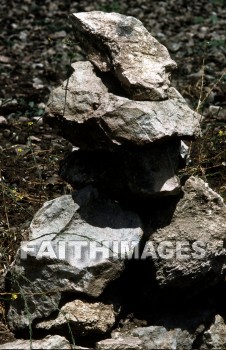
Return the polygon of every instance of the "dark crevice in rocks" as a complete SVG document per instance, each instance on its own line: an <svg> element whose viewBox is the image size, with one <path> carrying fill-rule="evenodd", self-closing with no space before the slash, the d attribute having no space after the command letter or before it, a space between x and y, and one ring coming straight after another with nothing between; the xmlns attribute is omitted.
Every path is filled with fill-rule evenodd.
<svg viewBox="0 0 226 350"><path fill-rule="evenodd" d="M113 199L119 200L121 204L126 201L132 205L136 202L138 208L141 206L145 208L146 203L149 209L148 201L155 203L159 201L158 196L167 198L168 192L158 193L164 183L177 173L178 169L179 147L178 140L171 143L167 142L161 145L162 152L158 150L158 146L154 145L147 147L131 147L125 148L119 147L113 153L105 150L97 150L89 151L79 150L68 153L61 162L59 174L63 179L71 184L73 188L80 189L88 185L92 185L96 187L106 195ZM166 157L162 155L166 147L170 153L174 153L171 161ZM161 172L161 160L166 162L169 165L164 165L164 172ZM161 198L164 206L165 199Z"/></svg>
<svg viewBox="0 0 226 350"><path fill-rule="evenodd" d="M204 328L202 332L197 335L192 345L192 349L200 349L203 343L203 335L206 330L206 328Z"/></svg>
<svg viewBox="0 0 226 350"><path fill-rule="evenodd" d="M109 93L111 93L117 96L126 97L124 98L129 98L128 95L122 86L120 82L114 74L113 72L101 72L99 69L95 68L94 70L96 75L100 78L102 82L107 88Z"/></svg>
<svg viewBox="0 0 226 350"><path fill-rule="evenodd" d="M93 349L95 345L95 343L107 337L109 338L111 333L107 333L103 336L94 334L89 336L85 335L83 337L76 334L76 329L73 329L73 325L70 325L70 329L67 325L60 328L56 328L55 330L41 330L33 329L32 334L32 338L33 340L37 340L42 339L48 335L56 335L56 334L64 337L72 344L73 344L73 337L75 341L76 346L80 346L87 347L91 349ZM15 332L15 338L18 339L30 339L30 334L28 329L21 331ZM73 335L72 339L71 331Z"/></svg>
<svg viewBox="0 0 226 350"><path fill-rule="evenodd" d="M2 305L4 305L5 311L6 316L8 312L10 307L10 299L11 293L10 295L12 288L12 275L10 271L8 271L5 276L4 283L4 291L5 293L9 293L9 298L6 297L4 301L3 300Z"/></svg>
<svg viewBox="0 0 226 350"><path fill-rule="evenodd" d="M138 324L142 324L147 326L154 325L163 326L169 330L173 328L187 329L192 332L195 332L196 328L203 324L206 330L210 326L216 313L222 314L222 310L226 310L226 304L225 299L226 287L223 281L212 287L208 288L197 294L191 293L190 289L185 290L176 288L160 288L157 283L155 277L155 272L151 261L133 260L127 262L126 268L124 272L118 280L111 282L102 294L100 298L104 303L112 294L121 306L121 311L117 319L115 328L119 328L124 327L124 321L130 319L131 324L131 328ZM200 341L201 335L197 335L197 345Z"/></svg>
<svg viewBox="0 0 226 350"><path fill-rule="evenodd" d="M116 319L114 329L132 329L137 326L148 326L153 325L162 326L169 330L173 328L177 328L194 332L199 325L204 325L203 330L196 336L192 348L197 349L201 346L203 332L209 328L213 320L216 312L226 316L226 303L225 299L226 287L224 281L221 282L198 295L194 296L187 291L186 292L168 288L162 289L156 283L154 270L151 261L131 260L126 263L126 268L123 274L119 278L108 285L100 297L96 298L90 298L84 295L84 300L89 301L100 301L106 303L111 303L121 305L121 310ZM94 347L96 342L111 337L110 331L102 335L77 336L76 331L71 324L71 329L77 345L90 347ZM71 334L67 325L54 330L48 331L33 329L33 339L41 339L48 334L58 334L64 336L72 343ZM29 339L29 329L15 332L16 338L20 338ZM77 293L75 294L65 294L63 298L62 303L82 297ZM154 278L149 278L151 273ZM129 321L125 325L125 320Z"/></svg>

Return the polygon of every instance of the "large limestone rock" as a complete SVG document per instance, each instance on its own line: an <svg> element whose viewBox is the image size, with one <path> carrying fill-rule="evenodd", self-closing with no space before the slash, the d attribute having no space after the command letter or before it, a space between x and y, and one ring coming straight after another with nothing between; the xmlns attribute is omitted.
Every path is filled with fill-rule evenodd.
<svg viewBox="0 0 226 350"><path fill-rule="evenodd" d="M14 283L11 290L20 292L21 297L17 299L11 304L8 316L9 324L12 329L20 329L26 327L35 319L49 316L52 312L57 310L63 292L82 292L89 296L98 297L109 283L117 278L124 269L124 261L127 257L127 252L132 253L134 246L138 244L143 233L141 220L135 213L124 210L115 202L107 199L98 194L91 186L76 193L74 198L70 195L66 195L45 203L35 216L31 224L31 232L29 244L22 246L20 251L21 255L12 271ZM122 247L121 242L125 243Z"/></svg>
<svg viewBox="0 0 226 350"><path fill-rule="evenodd" d="M158 196L174 195L180 192L180 183L177 176L180 157L180 142L177 139L173 142L166 142L157 146L154 145L149 147L128 149L120 148L114 152L110 152L98 150L94 152L77 150L69 154L62 162L60 169L60 176L75 188L81 188L87 185L93 185L112 196L116 198L128 199L129 198L148 198Z"/></svg>
<svg viewBox="0 0 226 350"><path fill-rule="evenodd" d="M47 105L45 120L54 127L58 127L60 133L74 145L86 149L115 149L116 146L127 145L145 146L161 140L172 138L191 138L200 136L200 125L199 127L200 116L189 108L186 102L181 95L177 92L175 88L171 87L168 93L168 99L163 101L133 101L121 96L108 92L106 87L103 82L95 73L94 68L90 62L77 62L72 65L74 71L70 78L52 92Z"/></svg>
<svg viewBox="0 0 226 350"><path fill-rule="evenodd" d="M93 12L75 13L70 16L72 24L75 30L75 34L81 45L88 55L89 60L93 63L103 72L111 71L115 74L130 97L137 100L162 100L168 98L168 90L170 83L170 72L176 67L176 63L171 59L167 49L156 40L144 27L140 21L134 18L116 13L106 13L98 11Z"/></svg>
<svg viewBox="0 0 226 350"><path fill-rule="evenodd" d="M90 303L84 302L80 300L77 300L67 303L60 309L59 314L56 319L47 320L37 323L35 327L36 329L56 331L64 326L68 327L68 321L73 329L77 336L81 336L99 334L104 334L108 332L113 326L115 322L115 313L112 305L106 305L100 302L96 303Z"/></svg>
<svg viewBox="0 0 226 350"><path fill-rule="evenodd" d="M172 217L169 217L170 213L169 206L158 213L158 225L163 228L157 229L150 237L149 241L143 253L143 258L149 254L152 257L156 274L156 280L160 286L164 286L182 288L193 287L196 291L214 284L222 279L224 274L226 259L226 252L224 245L226 234L226 207L221 197L215 192L202 180L196 177L190 177L186 182L183 189L184 194L175 207ZM153 223L153 212L150 219Z"/></svg>

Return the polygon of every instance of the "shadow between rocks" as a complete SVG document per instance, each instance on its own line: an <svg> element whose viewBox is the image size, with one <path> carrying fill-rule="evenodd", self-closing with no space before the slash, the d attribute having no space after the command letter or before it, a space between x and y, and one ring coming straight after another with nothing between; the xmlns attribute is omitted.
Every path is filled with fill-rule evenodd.
<svg viewBox="0 0 226 350"><path fill-rule="evenodd" d="M162 326L168 330L176 328L193 332L201 325L206 329L210 326L217 312L226 320L226 302L225 298L226 292L226 285L223 280L214 286L202 290L201 292L197 293L191 289L166 288L160 288L155 279L155 272L153 267L153 263L149 260L131 260L126 262L126 268L120 278L110 283L100 297L101 301L106 302L110 301L121 305L121 311L118 317L115 328L122 328L126 319L131 321L131 326L149 326L153 325Z"/></svg>

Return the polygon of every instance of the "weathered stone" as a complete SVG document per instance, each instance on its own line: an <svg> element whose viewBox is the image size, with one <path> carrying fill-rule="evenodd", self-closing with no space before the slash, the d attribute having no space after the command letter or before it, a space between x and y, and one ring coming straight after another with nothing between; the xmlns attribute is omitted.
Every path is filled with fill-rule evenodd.
<svg viewBox="0 0 226 350"><path fill-rule="evenodd" d="M0 347L1 349L1 345L6 343L13 342L15 339L14 334L11 332L10 331L7 326L3 320L1 320L0 323ZM2 316L2 311L1 314L1 319L3 315Z"/></svg>
<svg viewBox="0 0 226 350"><path fill-rule="evenodd" d="M12 303L8 315L9 324L12 329L22 329L35 319L49 316L52 312L57 310L62 292L82 292L95 297L100 295L109 282L117 278L124 269L125 254L120 254L120 242L124 241L132 253L134 247L139 241L143 233L141 220L136 214L122 209L117 203L99 195L97 191L89 186L73 195L66 195L45 203L43 207L37 212L31 224L31 232L29 245L25 244L20 250L21 256L12 270L14 283L12 287L14 292L19 291L22 295ZM113 246L113 242L118 243Z"/></svg>
<svg viewBox="0 0 226 350"><path fill-rule="evenodd" d="M133 331L133 336L139 337L144 345L143 349L192 349L192 344L195 338L195 336L191 334L186 330L178 329L176 328L172 330L168 330L164 327L158 326L151 326L149 327L139 327Z"/></svg>
<svg viewBox="0 0 226 350"><path fill-rule="evenodd" d="M67 341L64 337L57 335L49 335L42 339L29 341L31 340L27 339L29 340L18 339L12 342L7 343L0 345L0 349L29 349L27 350L34 349L71 349L71 346L68 340Z"/></svg>
<svg viewBox="0 0 226 350"><path fill-rule="evenodd" d="M61 116L64 114L68 121L72 118L72 121L76 117L77 122L80 123L84 122L91 113L91 115L105 102L105 96L108 92L108 90L99 77L95 74L94 67L90 62L86 61L72 63L72 68L74 71L68 80L64 82L62 86L60 86L53 90L48 103L51 107L50 113L56 116Z"/></svg>
<svg viewBox="0 0 226 350"><path fill-rule="evenodd" d="M202 344L200 348L201 350L214 349L226 349L226 325L223 319L220 315L216 315L214 323L212 324L208 330L204 332L202 340Z"/></svg>
<svg viewBox="0 0 226 350"><path fill-rule="evenodd" d="M191 138L200 136L200 128L199 124L200 116L189 108L182 96L172 86L169 90L169 99L162 101L132 101L125 97L119 96L108 92L106 87L99 77L96 76L92 64L88 62L78 62L73 64L74 71L70 78L52 92L47 105L45 120L51 125L59 130L60 134L68 140L74 145L84 149L114 149L120 145L131 145L142 146L149 145L157 141L172 138Z"/></svg>
<svg viewBox="0 0 226 350"><path fill-rule="evenodd" d="M7 119L3 116L0 116L0 127L5 126L9 123L8 122Z"/></svg>
<svg viewBox="0 0 226 350"><path fill-rule="evenodd" d="M147 198L155 196L173 195L179 193L180 189L180 184L177 176L180 157L180 140L175 140L170 142L166 142L160 145L155 145L144 148L138 148L128 149L120 148L114 152L102 151L103 150L91 151L85 151L77 150L68 155L61 164L60 173L61 177L75 188L80 188L91 184L116 198Z"/></svg>
<svg viewBox="0 0 226 350"><path fill-rule="evenodd" d="M177 204L173 215L169 218L170 212L169 207L162 208L161 213L158 212L160 228L152 234L143 254L143 259L147 252L152 256L156 274L156 278L160 286L168 286L182 288L196 286L196 291L214 284L222 279L226 260L226 251L224 247L224 243L226 236L226 208L222 198L215 192L202 180L196 177L190 177L186 182L183 189L184 193L183 197Z"/></svg>
<svg viewBox="0 0 226 350"><path fill-rule="evenodd" d="M129 336L125 336L123 337L111 339L107 339L100 341L96 344L96 350L145 350L143 347L142 341L139 339L135 337Z"/></svg>
<svg viewBox="0 0 226 350"><path fill-rule="evenodd" d="M191 334L186 330L184 330L177 328L169 330L164 327L160 326L151 326L149 327L140 327L132 329L126 332L113 332L111 339L107 339L97 343L96 348L98 350L123 350L125 349L132 350L143 349L141 350L158 349L192 349L192 345L195 339L195 334Z"/></svg>
<svg viewBox="0 0 226 350"><path fill-rule="evenodd" d="M139 100L162 100L168 98L168 90L170 83L170 72L176 68L176 63L171 59L167 49L154 38L153 38L140 21L135 18L115 13L106 13L98 11L75 13L70 16L72 24L75 30L75 34L81 45L88 55L89 60L95 64L102 72L113 71L131 98Z"/></svg>
<svg viewBox="0 0 226 350"><path fill-rule="evenodd" d="M47 320L40 322L36 324L35 328L45 330L51 330L59 328L63 326L68 326L68 321L73 328L73 332L75 331L77 336L91 335L96 334L103 334L110 330L113 326L115 322L115 315L113 305L106 305L100 302L96 303L90 303L84 302L80 300L77 300L67 303L60 309L59 314L56 319Z"/></svg>

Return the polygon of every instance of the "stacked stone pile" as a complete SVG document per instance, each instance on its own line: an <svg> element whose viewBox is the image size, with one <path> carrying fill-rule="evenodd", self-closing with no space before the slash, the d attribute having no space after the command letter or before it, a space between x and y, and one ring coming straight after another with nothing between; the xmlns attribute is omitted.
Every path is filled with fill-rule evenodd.
<svg viewBox="0 0 226 350"><path fill-rule="evenodd" d="M139 20L114 13L93 12L73 14L71 18L76 37L80 42L87 54L89 61L71 64L74 71L69 80L52 92L49 100L46 120L54 127L58 126L61 134L79 149L71 154L61 169L61 176L67 181L77 188L90 184L121 197L130 196L145 197L174 194L179 192L180 186L177 176L180 158L180 140L194 138L200 135L199 121L201 117L190 109L183 98L170 84L170 73L177 66L170 57L167 49L151 36Z"/></svg>
<svg viewBox="0 0 226 350"><path fill-rule="evenodd" d="M225 336L220 334L226 332L224 317L216 306L217 294L225 276L226 256L224 241L226 234L226 209L221 197L199 178L191 177L182 185L179 180L178 171L182 161L181 141L194 139L200 136L200 116L189 108L182 96L170 84L170 73L176 66L165 47L157 42L137 19L114 13L94 12L74 13L70 17L76 36L87 55L87 61L72 63L73 73L65 82L50 94L45 120L73 144L74 150L61 162L60 175L77 190L48 202L36 213L30 227L30 241L23 244L11 272L11 290L20 296L10 306L7 317L10 328L20 339L32 329L34 346L40 347L40 338L42 334L44 344L49 344L52 335L54 342L51 348L56 348L56 337L65 348L86 349L113 350L224 348L226 344ZM29 347L29 340L19 341L7 345L11 348ZM158 249L163 242L167 242L163 249ZM6 350L7 344L0 346Z"/></svg>

